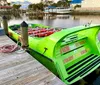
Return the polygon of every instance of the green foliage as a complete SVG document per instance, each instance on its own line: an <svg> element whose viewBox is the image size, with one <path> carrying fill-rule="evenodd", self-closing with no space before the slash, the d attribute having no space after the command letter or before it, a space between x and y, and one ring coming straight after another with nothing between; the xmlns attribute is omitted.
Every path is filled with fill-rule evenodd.
<svg viewBox="0 0 100 85"><path fill-rule="evenodd" d="M53 1L48 1L44 4L50 5L53 4Z"/></svg>
<svg viewBox="0 0 100 85"><path fill-rule="evenodd" d="M74 9L82 7L80 6L82 5L78 5L74 6Z"/></svg>
<svg viewBox="0 0 100 85"><path fill-rule="evenodd" d="M58 7L67 7L67 3L62 1L58 1L57 4Z"/></svg>
<svg viewBox="0 0 100 85"><path fill-rule="evenodd" d="M57 7L57 5L58 4L54 3L50 5L53 6Z"/></svg>
<svg viewBox="0 0 100 85"><path fill-rule="evenodd" d="M10 6L12 4L10 3L6 3Z"/></svg>
<svg viewBox="0 0 100 85"><path fill-rule="evenodd" d="M28 8L32 8L32 4L31 3L28 7Z"/></svg>
<svg viewBox="0 0 100 85"><path fill-rule="evenodd" d="M27 7L30 9L33 9L34 11L39 10L43 11L44 5L43 3L39 3L35 4L31 4Z"/></svg>
<svg viewBox="0 0 100 85"><path fill-rule="evenodd" d="M20 5L18 5L14 4L13 7L14 9L18 9L22 6Z"/></svg>
<svg viewBox="0 0 100 85"><path fill-rule="evenodd" d="M39 3L36 5L38 10L42 10L42 12L44 7L43 3Z"/></svg>
<svg viewBox="0 0 100 85"><path fill-rule="evenodd" d="M70 5L70 1L68 0L64 1L58 1L57 3L53 3L52 6L61 7L69 7Z"/></svg>
<svg viewBox="0 0 100 85"><path fill-rule="evenodd" d="M66 7L70 6L69 3L70 5L70 1L68 0L65 1L67 2L62 1L58 1L57 3L52 2L54 1L49 1L45 3L41 3L43 2L35 4L31 4L27 7L30 9L33 9L34 11L39 10L43 11L44 7L50 6L61 7Z"/></svg>

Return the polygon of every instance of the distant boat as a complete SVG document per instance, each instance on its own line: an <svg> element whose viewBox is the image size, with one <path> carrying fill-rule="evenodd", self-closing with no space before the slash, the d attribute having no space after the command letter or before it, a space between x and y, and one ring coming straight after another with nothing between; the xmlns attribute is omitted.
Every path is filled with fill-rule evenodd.
<svg viewBox="0 0 100 85"><path fill-rule="evenodd" d="M72 8L59 7L55 7L51 6L49 7L45 7L44 9L44 13L56 13L60 14L69 13L72 11Z"/></svg>

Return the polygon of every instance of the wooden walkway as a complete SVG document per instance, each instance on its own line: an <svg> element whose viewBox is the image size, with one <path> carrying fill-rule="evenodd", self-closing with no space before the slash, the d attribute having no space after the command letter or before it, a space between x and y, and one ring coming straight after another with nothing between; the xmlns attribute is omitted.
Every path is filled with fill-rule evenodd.
<svg viewBox="0 0 100 85"><path fill-rule="evenodd" d="M47 69L36 60L30 55L29 54L25 52L26 53L20 53L14 52L12 53L0 53L0 85L65 85L64 83L53 74ZM16 44L13 41L6 36L0 36L0 46L2 46L8 44Z"/></svg>

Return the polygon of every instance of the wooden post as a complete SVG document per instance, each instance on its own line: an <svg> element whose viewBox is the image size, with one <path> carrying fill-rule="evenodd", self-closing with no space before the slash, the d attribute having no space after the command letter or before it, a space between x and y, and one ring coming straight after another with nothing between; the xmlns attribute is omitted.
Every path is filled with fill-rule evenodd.
<svg viewBox="0 0 100 85"><path fill-rule="evenodd" d="M28 46L28 25L24 20L21 24L21 29L20 27L21 31L21 40L22 48L27 48Z"/></svg>
<svg viewBox="0 0 100 85"><path fill-rule="evenodd" d="M7 34L8 36L8 24L6 16L4 16L2 17L3 21L3 27L6 35Z"/></svg>
<svg viewBox="0 0 100 85"><path fill-rule="evenodd" d="M1 27L1 20L0 22L0 29Z"/></svg>
<svg viewBox="0 0 100 85"><path fill-rule="evenodd" d="M0 18L0 27L1 29L1 24L2 18Z"/></svg>

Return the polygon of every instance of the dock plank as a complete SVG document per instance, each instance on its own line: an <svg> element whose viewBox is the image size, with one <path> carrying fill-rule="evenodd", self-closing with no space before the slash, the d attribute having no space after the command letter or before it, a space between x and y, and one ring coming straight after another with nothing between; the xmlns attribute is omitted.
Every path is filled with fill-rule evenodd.
<svg viewBox="0 0 100 85"><path fill-rule="evenodd" d="M46 68L30 55L29 54L25 52L26 53L20 53L22 54L15 52L11 52L13 53L0 53L0 85L66 85L58 78ZM6 45L9 44L15 44L14 42L5 35L4 36L0 36L0 46Z"/></svg>

